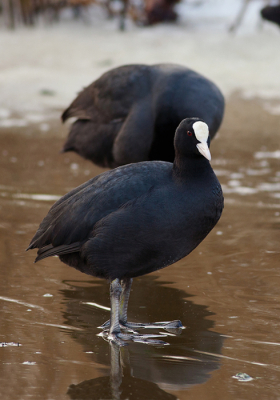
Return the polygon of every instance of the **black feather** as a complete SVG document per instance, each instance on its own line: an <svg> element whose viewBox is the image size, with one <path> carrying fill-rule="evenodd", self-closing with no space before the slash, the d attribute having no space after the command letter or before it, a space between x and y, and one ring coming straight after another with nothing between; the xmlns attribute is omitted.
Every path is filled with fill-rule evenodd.
<svg viewBox="0 0 280 400"><path fill-rule="evenodd" d="M58 256L73 253L79 252L81 247L81 243L77 242L69 245L62 245L55 247L51 244L39 249L37 253L37 256L35 260L35 263L40 260L44 259L44 258L56 255Z"/></svg>
<svg viewBox="0 0 280 400"><path fill-rule="evenodd" d="M219 220L223 207L223 197L220 185L208 161L199 151L197 147L198 140L192 127L198 118L183 120L176 131L175 140L176 157L173 164L167 162L155 161L131 164L108 171L92 179L65 195L52 206L49 212L40 225L28 248L39 248L36 261L57 254L63 262L88 274L109 279L134 277L154 271L174 263L191 252L206 236Z"/></svg>
<svg viewBox="0 0 280 400"><path fill-rule="evenodd" d="M186 67L174 64L167 64L147 65L138 64L123 66L110 70L83 90L79 94L62 115L63 122L72 116L79 119L72 124L68 137L64 145L64 151L74 151L83 157L101 166L113 168L120 165L149 160L161 160L173 162L175 156L173 145L175 131L182 119L189 117L199 117L208 124L211 138L215 136L222 122L224 111L224 97L216 85L205 77Z"/></svg>

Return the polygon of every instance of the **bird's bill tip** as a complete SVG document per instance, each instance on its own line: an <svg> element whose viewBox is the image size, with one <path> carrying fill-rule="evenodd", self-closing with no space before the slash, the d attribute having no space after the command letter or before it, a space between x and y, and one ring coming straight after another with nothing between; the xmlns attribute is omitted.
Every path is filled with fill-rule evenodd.
<svg viewBox="0 0 280 400"><path fill-rule="evenodd" d="M197 148L201 155L202 154L207 160L211 161L211 155L207 142L202 142L197 144Z"/></svg>

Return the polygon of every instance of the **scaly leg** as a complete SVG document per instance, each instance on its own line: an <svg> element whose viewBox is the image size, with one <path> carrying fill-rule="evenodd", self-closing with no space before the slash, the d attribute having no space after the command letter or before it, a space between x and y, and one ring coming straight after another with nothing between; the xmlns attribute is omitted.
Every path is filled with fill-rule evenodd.
<svg viewBox="0 0 280 400"><path fill-rule="evenodd" d="M131 288L133 280L132 278L128 279L122 279L121 281L122 291L121 296L120 309L119 320L121 325L126 326L127 322L127 314L128 304Z"/></svg>
<svg viewBox="0 0 280 400"><path fill-rule="evenodd" d="M121 330L119 320L119 312L120 300L122 289L119 279L116 279L111 282L110 287L111 314L110 319L110 325L108 337L108 340L118 345L118 346L122 346L126 343L122 342L124 341L133 339L131 335L121 333Z"/></svg>
<svg viewBox="0 0 280 400"><path fill-rule="evenodd" d="M127 315L128 303L133 279L126 278L128 279L122 279L119 284L118 289L119 291L121 285L121 292L119 295L119 302L118 300L119 309L118 314L112 310L111 313L111 320L105 322L100 328L103 329L112 329L112 314L116 316L119 315L119 321L114 321L115 324L118 325L118 329L122 328L130 331L134 334L138 334L133 329L144 329L148 328L153 329L164 329L171 333L178 334L180 333L183 326L180 320L169 321L165 321L150 323L136 323L127 321ZM115 282L114 280L111 285Z"/></svg>
<svg viewBox="0 0 280 400"><path fill-rule="evenodd" d="M122 318L126 319L127 311L127 306L131 284L132 284L132 280L128 280L124 282L122 287L119 279L116 279L111 282L110 287L111 313L110 321L102 325L103 329L109 325L109 331L104 330L101 335L103 337L111 342L116 344L119 346L124 346L126 341L131 341L156 345L163 345L168 344L163 341L159 340L152 339L165 336L161 334L159 335L150 334L148 335L139 335L136 331L128 334L121 332L121 327L127 329L125 325L120 325L120 302L122 302L121 312Z"/></svg>
<svg viewBox="0 0 280 400"><path fill-rule="evenodd" d="M130 330L137 329L148 329L146 328L154 329L158 328L159 329L164 329L173 333L177 333L174 330L182 329L183 327L182 323L178 320L170 321L166 321L150 323L136 323L127 321L127 316L128 302L132 283L133 279L123 279L121 282L122 289L120 307L120 317L119 319L121 328L126 328Z"/></svg>

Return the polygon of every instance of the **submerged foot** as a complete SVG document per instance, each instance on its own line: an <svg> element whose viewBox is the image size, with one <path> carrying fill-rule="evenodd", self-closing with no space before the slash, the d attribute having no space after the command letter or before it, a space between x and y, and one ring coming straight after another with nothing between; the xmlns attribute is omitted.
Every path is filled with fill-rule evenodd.
<svg viewBox="0 0 280 400"><path fill-rule="evenodd" d="M101 336L104 339L119 346L123 346L128 345L129 342L134 342L152 345L159 346L168 345L168 343L162 340L156 338L161 338L166 336L163 334L149 334L141 335L136 332L127 334L126 333L118 332L111 332L111 334L108 330L104 330L97 336Z"/></svg>
<svg viewBox="0 0 280 400"><path fill-rule="evenodd" d="M180 334L182 330L184 327L181 322L180 320L175 320L173 321L165 321L150 323L141 323L127 322L124 326L128 329L163 329L171 333L176 334Z"/></svg>
<svg viewBox="0 0 280 400"><path fill-rule="evenodd" d="M180 334L182 330L184 327L181 322L180 320L175 320L173 321L165 321L150 323L143 323L125 322L125 323L120 321L120 327L125 330L126 330L136 334L135 329L163 329L171 333L176 334ZM110 320L109 320L99 327L101 329L108 329L110 325Z"/></svg>

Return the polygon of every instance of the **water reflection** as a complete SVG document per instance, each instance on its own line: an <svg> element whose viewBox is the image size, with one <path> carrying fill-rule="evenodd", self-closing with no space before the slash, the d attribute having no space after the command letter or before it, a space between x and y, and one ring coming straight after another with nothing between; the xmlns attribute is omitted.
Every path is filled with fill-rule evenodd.
<svg viewBox="0 0 280 400"><path fill-rule="evenodd" d="M67 393L71 399L82 400L106 400L104 399L120 400L124 399L128 400L132 399L135 400L139 399L144 400L176 400L177 397L162 390L157 384L141 379L133 377L130 372L129 367L124 361L128 355L128 347L120 348L114 344L110 344L111 362L111 372L110 377L101 377L89 380L86 380L76 385L72 384L68 389Z"/></svg>
<svg viewBox="0 0 280 400"><path fill-rule="evenodd" d="M64 315L65 323L82 331L68 331L83 347L92 361L106 367L111 365L111 377L102 377L82 382L77 385L70 385L68 393L71 399L150 399L176 399L168 391L184 390L193 385L206 382L210 377L210 373L219 368L219 357L223 343L223 337L219 334L210 330L215 323L206 317L213 315L204 305L197 305L186 299L191 296L183 291L167 286L169 282L159 282L155 276L150 275L136 279L130 301L128 313L130 320L152 322L158 320L170 320L176 318L180 318L185 328L180 335L170 335L165 339L171 346L156 347L133 343L119 350L115 346L111 347L111 357L108 343L95 335L99 333L97 327L108 318L108 310L91 306L85 303L95 303L108 306L108 283L97 280L92 281L90 286L84 282L67 281L69 288L62 291L67 306ZM109 369L102 369L101 374L109 374Z"/></svg>

